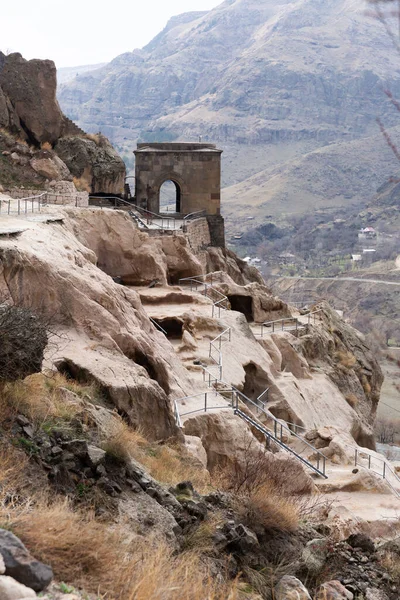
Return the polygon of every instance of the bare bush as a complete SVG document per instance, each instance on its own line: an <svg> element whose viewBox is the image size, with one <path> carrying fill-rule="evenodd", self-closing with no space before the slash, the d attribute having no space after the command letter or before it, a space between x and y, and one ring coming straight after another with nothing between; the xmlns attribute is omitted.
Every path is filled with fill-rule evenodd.
<svg viewBox="0 0 400 600"><path fill-rule="evenodd" d="M41 370L45 350L48 340L47 325L42 317L30 309L20 306L16 306L0 300L0 381L13 381L24 378Z"/></svg>
<svg viewBox="0 0 400 600"><path fill-rule="evenodd" d="M400 433L400 421L398 420L386 418L378 418L375 423L375 434L377 439L379 443L386 444L393 444L396 436Z"/></svg>

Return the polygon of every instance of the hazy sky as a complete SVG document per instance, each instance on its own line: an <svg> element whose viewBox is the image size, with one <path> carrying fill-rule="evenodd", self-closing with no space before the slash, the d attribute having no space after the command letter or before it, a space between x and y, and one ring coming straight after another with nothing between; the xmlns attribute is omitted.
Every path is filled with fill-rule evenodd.
<svg viewBox="0 0 400 600"><path fill-rule="evenodd" d="M143 46L162 30L170 17L185 12L196 10L208 10L220 4L221 0L36 0L18 0L18 2L4 2L1 11L1 23L0 48L3 52L18 51L26 58L52 58L58 67L83 65L109 61L117 55Z"/></svg>

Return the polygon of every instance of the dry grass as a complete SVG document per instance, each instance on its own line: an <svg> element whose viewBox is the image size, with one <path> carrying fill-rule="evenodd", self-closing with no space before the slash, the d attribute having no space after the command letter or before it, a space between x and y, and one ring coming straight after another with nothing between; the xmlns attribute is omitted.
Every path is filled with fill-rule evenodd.
<svg viewBox="0 0 400 600"><path fill-rule="evenodd" d="M79 178L75 177L73 178L73 182L78 192L86 192L90 193L91 191L91 186L89 182L86 178L82 176L82 177Z"/></svg>
<svg viewBox="0 0 400 600"><path fill-rule="evenodd" d="M121 419L114 422L112 428L102 442L102 448L111 455L121 460L126 461L133 459L138 461L146 468L150 475L163 484L174 485L185 480L190 480L198 492L202 493L208 491L210 487L210 476L208 471L181 446L176 446L157 444L152 444L146 440L140 431L135 430Z"/></svg>
<svg viewBox="0 0 400 600"><path fill-rule="evenodd" d="M255 448L252 440L244 453L244 459L240 462L235 462L213 476L213 485L233 494L235 509L240 519L251 528L256 530L260 527L281 531L294 532L298 527L300 518L307 514L309 503L314 504L316 496L311 495L312 484L298 465L289 460L282 461L270 454Z"/></svg>
<svg viewBox="0 0 400 600"><path fill-rule="evenodd" d="M349 369L353 368L356 363L357 362L355 357L351 352L347 351L337 351L336 354L336 358L340 365L341 365L347 369Z"/></svg>
<svg viewBox="0 0 400 600"><path fill-rule="evenodd" d="M41 145L41 150L50 151L52 150L52 146L50 142L43 142Z"/></svg>
<svg viewBox="0 0 400 600"><path fill-rule="evenodd" d="M400 583L400 561L398 555L392 552L388 552L380 559L380 565L388 572L391 577L396 583Z"/></svg>
<svg viewBox="0 0 400 600"><path fill-rule="evenodd" d="M66 378L60 374L47 375L40 373L28 377L24 380L8 383L2 386L0 390L0 409L2 419L13 419L19 413L23 414L35 424L40 425L52 420L71 421L82 412L82 406L79 400L65 399L60 388L65 388L81 397L89 395L94 396L99 393L95 386L83 386Z"/></svg>
<svg viewBox="0 0 400 600"><path fill-rule="evenodd" d="M279 491L269 486L261 486L240 502L237 507L238 512L241 517L249 527L258 529L260 526L268 530L274 530L286 532L293 532L298 529L300 516L298 508L291 498L280 495Z"/></svg>
<svg viewBox="0 0 400 600"><path fill-rule="evenodd" d="M128 531L99 522L91 515L85 515L72 509L66 500L49 505L42 501L28 510L16 510L9 518L8 527L19 536L35 556L51 565L57 578L101 595L108 599L129 600L236 600L236 583L226 583L216 582L202 565L198 552L188 552L174 557L169 546L154 540L133 538Z"/></svg>

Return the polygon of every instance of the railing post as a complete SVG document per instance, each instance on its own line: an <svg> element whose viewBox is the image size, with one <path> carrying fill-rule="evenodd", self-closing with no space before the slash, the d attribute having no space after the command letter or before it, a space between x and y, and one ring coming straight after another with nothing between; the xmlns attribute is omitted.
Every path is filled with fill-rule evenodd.
<svg viewBox="0 0 400 600"><path fill-rule="evenodd" d="M355 466L357 466L358 458L358 449L355 449Z"/></svg>
<svg viewBox="0 0 400 600"><path fill-rule="evenodd" d="M18 215L20 215L20 199L18 199Z"/></svg>
<svg viewBox="0 0 400 600"><path fill-rule="evenodd" d="M383 465L383 479L387 478L386 477L386 462L384 462Z"/></svg>
<svg viewBox="0 0 400 600"><path fill-rule="evenodd" d="M371 469L371 456L369 453L369 459L368 461L369 467L367 468Z"/></svg>
<svg viewBox="0 0 400 600"><path fill-rule="evenodd" d="M205 394L205 412L207 412L207 391Z"/></svg>

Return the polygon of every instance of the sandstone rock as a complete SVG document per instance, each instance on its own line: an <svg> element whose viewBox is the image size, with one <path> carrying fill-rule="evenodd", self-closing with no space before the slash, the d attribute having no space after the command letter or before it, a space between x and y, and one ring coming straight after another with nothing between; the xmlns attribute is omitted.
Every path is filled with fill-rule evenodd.
<svg viewBox="0 0 400 600"><path fill-rule="evenodd" d="M201 462L206 469L207 467L207 454L201 441L200 437L185 435L185 444L189 452Z"/></svg>
<svg viewBox="0 0 400 600"><path fill-rule="evenodd" d="M18 116L24 124L25 130L29 131L33 139L38 143L47 141L53 143L59 138L61 132L62 118L62 113L56 98L56 67L52 61L33 60L25 61L19 53L7 55L0 73L0 86L5 94L10 98Z"/></svg>
<svg viewBox="0 0 400 600"><path fill-rule="evenodd" d="M347 590L340 582L335 580L335 581L326 582L319 587L315 596L315 600L353 600L354 596L351 592Z"/></svg>
<svg viewBox="0 0 400 600"><path fill-rule="evenodd" d="M0 596L1 600L23 600L37 597L35 592L31 589L14 580L12 577L1 575L0 578Z"/></svg>
<svg viewBox="0 0 400 600"><path fill-rule="evenodd" d="M63 161L55 155L50 156L39 158L40 157L35 157L30 160L30 164L33 169L38 173L44 177L50 180L60 181L71 177L69 170Z"/></svg>
<svg viewBox="0 0 400 600"><path fill-rule="evenodd" d="M311 600L311 597L301 581L294 577L293 576L285 575L278 583L275 587L275 597L274 595L275 600Z"/></svg>
<svg viewBox="0 0 400 600"><path fill-rule="evenodd" d="M6 575L12 577L17 581L39 592L46 588L53 576L52 568L36 560L22 543L15 535L8 531L0 529L0 553L3 557L6 568Z"/></svg>
<svg viewBox="0 0 400 600"><path fill-rule="evenodd" d="M126 169L123 161L106 138L99 135L97 144L93 139L75 136L64 137L58 140L55 149L58 155L64 162L74 177L84 179L88 182L92 193L101 192L105 192L113 194L118 194L123 192L124 188Z"/></svg>
<svg viewBox="0 0 400 600"><path fill-rule="evenodd" d="M4 575L6 570L6 568L3 557L0 553L0 575Z"/></svg>

